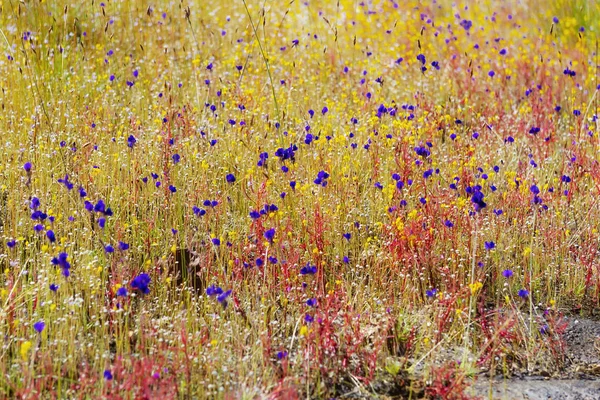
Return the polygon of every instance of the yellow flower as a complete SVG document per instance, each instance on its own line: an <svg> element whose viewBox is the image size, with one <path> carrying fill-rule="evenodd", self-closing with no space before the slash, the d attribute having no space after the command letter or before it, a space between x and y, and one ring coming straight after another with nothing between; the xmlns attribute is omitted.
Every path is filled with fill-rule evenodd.
<svg viewBox="0 0 600 400"><path fill-rule="evenodd" d="M472 295L474 295L481 289L483 285L480 281L470 284L469 285L471 292Z"/></svg>
<svg viewBox="0 0 600 400"><path fill-rule="evenodd" d="M23 342L20 347L20 354L23 360L27 360L28 353L32 346L32 345L31 341L25 341L27 342Z"/></svg>

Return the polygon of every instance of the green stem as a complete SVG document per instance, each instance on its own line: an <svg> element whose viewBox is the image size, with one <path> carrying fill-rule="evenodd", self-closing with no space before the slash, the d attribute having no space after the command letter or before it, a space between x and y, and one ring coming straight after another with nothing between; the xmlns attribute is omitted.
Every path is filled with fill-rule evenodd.
<svg viewBox="0 0 600 400"><path fill-rule="evenodd" d="M269 63L263 48L260 40L255 26L251 17L246 1L242 0L247 14L252 27L255 38L258 43L261 54L266 67L267 73L270 81L272 94L277 115L280 120L280 114L272 77L270 70Z"/></svg>

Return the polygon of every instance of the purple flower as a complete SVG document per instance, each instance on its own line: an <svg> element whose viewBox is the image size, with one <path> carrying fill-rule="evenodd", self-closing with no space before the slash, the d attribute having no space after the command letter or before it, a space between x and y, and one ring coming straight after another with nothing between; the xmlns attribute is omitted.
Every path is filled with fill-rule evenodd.
<svg viewBox="0 0 600 400"><path fill-rule="evenodd" d="M311 298L306 301L306 305L310 307L316 307L317 303L317 299L315 298Z"/></svg>
<svg viewBox="0 0 600 400"><path fill-rule="evenodd" d="M117 290L116 295L120 297L126 297L128 294L127 288L124 285Z"/></svg>
<svg viewBox="0 0 600 400"><path fill-rule="evenodd" d="M134 278L131 283L130 286L134 289L138 290L144 294L148 294L150 291L148 287L150 283L151 279L149 275L145 273L142 273Z"/></svg>
<svg viewBox="0 0 600 400"><path fill-rule="evenodd" d="M103 375L106 380L112 380L113 378L113 376L110 370L108 370L108 369L104 371Z"/></svg>
<svg viewBox="0 0 600 400"><path fill-rule="evenodd" d="M478 212L480 211L488 205L483 201L484 195L480 190L476 190L473 194L471 200L471 201L474 205L476 211Z"/></svg>
<svg viewBox="0 0 600 400"><path fill-rule="evenodd" d="M65 179L58 179L58 183L60 183L64 184L67 189L69 190L73 189L74 185L69 181L69 177L67 173L64 178Z"/></svg>
<svg viewBox="0 0 600 400"><path fill-rule="evenodd" d="M430 151L425 147L423 146L419 146L414 149L416 154L424 158L428 157L430 155Z"/></svg>
<svg viewBox="0 0 600 400"><path fill-rule="evenodd" d="M275 230L276 229L272 228L266 231L265 231L264 235L265 239L266 239L270 242L272 242L274 238L275 234Z"/></svg>
<svg viewBox="0 0 600 400"><path fill-rule="evenodd" d="M328 183L327 180L330 176L329 173L326 172L322 170L318 172L317 177L314 181L315 184L320 185L324 187L326 187Z"/></svg>
<svg viewBox="0 0 600 400"><path fill-rule="evenodd" d="M493 241L489 241L484 243L485 249L489 251L490 250L494 249L496 246L494 242Z"/></svg>
<svg viewBox="0 0 600 400"><path fill-rule="evenodd" d="M123 251L128 250L130 246L129 245L129 244L119 241L119 250Z"/></svg>
<svg viewBox="0 0 600 400"><path fill-rule="evenodd" d="M437 292L437 289L434 288L426 291L426 295L428 298L432 298L436 296Z"/></svg>
<svg viewBox="0 0 600 400"><path fill-rule="evenodd" d="M210 285L206 290L206 294L209 296L213 296L218 295L223 293L223 292L222 288L219 287L214 285Z"/></svg>
<svg viewBox="0 0 600 400"><path fill-rule="evenodd" d="M16 244L16 241L13 239L12 239L8 241L7 240L6 245L10 248L14 248Z"/></svg>
<svg viewBox="0 0 600 400"><path fill-rule="evenodd" d="M32 167L32 163L31 162L27 162L23 165L23 169L28 173L31 172Z"/></svg>
<svg viewBox="0 0 600 400"><path fill-rule="evenodd" d="M223 305L223 307L226 307L227 305L227 298L231 295L232 291L231 289L230 289L217 296L217 301Z"/></svg>
<svg viewBox="0 0 600 400"><path fill-rule="evenodd" d="M236 179L234 175L230 173L226 175L226 182L230 183L234 183Z"/></svg>
<svg viewBox="0 0 600 400"><path fill-rule="evenodd" d="M211 240L214 246L220 246L221 243L219 238L212 238Z"/></svg>
<svg viewBox="0 0 600 400"><path fill-rule="evenodd" d="M45 326L45 324L43 321L39 321L35 323L34 324L33 326L36 332L40 333L44 330Z"/></svg>
<svg viewBox="0 0 600 400"><path fill-rule="evenodd" d="M451 228L455 225L449 220L446 220L444 223L445 226L449 228Z"/></svg>
<svg viewBox="0 0 600 400"><path fill-rule="evenodd" d="M96 204L94 207L94 211L97 212L103 213L106 211L106 207L104 202L100 199Z"/></svg>
<svg viewBox="0 0 600 400"><path fill-rule="evenodd" d="M262 167L267 165L264 164L266 164L268 157L268 153L266 152L264 152L259 154L259 160L257 164L257 166Z"/></svg>
<svg viewBox="0 0 600 400"><path fill-rule="evenodd" d="M46 233L46 235L50 242L53 243L56 241L56 237L53 231L52 230L48 230Z"/></svg>
<svg viewBox="0 0 600 400"><path fill-rule="evenodd" d="M59 266L62 270L62 274L66 277L70 276L70 270L71 266L69 262L68 261L68 254L64 252L60 253L59 253L58 257L54 257L51 261L53 265ZM52 289L52 285L50 288Z"/></svg>
<svg viewBox="0 0 600 400"><path fill-rule="evenodd" d="M518 292L518 296L524 299L528 297L529 296L529 292L525 289L520 289Z"/></svg>
<svg viewBox="0 0 600 400"><path fill-rule="evenodd" d="M130 135L127 140L128 147L133 148L137 141L135 137L132 135Z"/></svg>
<svg viewBox="0 0 600 400"><path fill-rule="evenodd" d="M305 137L304 143L308 145L314 140L314 136L312 134L308 133Z"/></svg>
<svg viewBox="0 0 600 400"><path fill-rule="evenodd" d="M36 210L40 205L40 200L36 197L32 197L30 204L30 208L34 210Z"/></svg>
<svg viewBox="0 0 600 400"><path fill-rule="evenodd" d="M300 271L300 275L313 275L317 273L317 267L314 265L310 265L310 263L307 263Z"/></svg>
<svg viewBox="0 0 600 400"><path fill-rule="evenodd" d="M507 279L511 278L513 275L513 271L509 269L507 269L503 271L502 275Z"/></svg>
<svg viewBox="0 0 600 400"><path fill-rule="evenodd" d="M56 292L58 290L59 286L53 283L49 285L49 289L54 292Z"/></svg>

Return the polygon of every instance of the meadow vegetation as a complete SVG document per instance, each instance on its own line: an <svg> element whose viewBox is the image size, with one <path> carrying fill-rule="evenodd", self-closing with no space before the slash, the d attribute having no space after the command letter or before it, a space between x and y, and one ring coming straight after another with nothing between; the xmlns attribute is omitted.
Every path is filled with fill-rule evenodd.
<svg viewBox="0 0 600 400"><path fill-rule="evenodd" d="M437 398L466 398L464 387L475 374L558 373L565 367L564 314L595 312L600 296L599 221L600 181L598 113L598 3L583 1L312 1L28 1L6 0L0 4L0 240L0 398L326 398L357 389L370 393L384 381L389 395Z"/></svg>

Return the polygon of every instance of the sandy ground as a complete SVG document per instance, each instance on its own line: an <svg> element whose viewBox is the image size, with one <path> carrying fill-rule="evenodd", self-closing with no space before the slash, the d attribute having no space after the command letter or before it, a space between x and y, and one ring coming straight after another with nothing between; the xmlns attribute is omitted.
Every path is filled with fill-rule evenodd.
<svg viewBox="0 0 600 400"><path fill-rule="evenodd" d="M550 399L555 400L596 400L600 399L600 380L582 379L547 379L536 377L529 377L522 379L494 380L490 385L490 382L477 382L472 389L472 394L477 397L485 399L512 400L546 400Z"/></svg>
<svg viewBox="0 0 600 400"><path fill-rule="evenodd" d="M570 317L564 337L567 347L567 360L565 370L556 377L528 376L505 378L490 378L482 375L477 378L475 383L469 388L467 393L475 399L514 400L600 400L600 320ZM407 386L396 383L380 381L373 384L370 389L353 387L349 385L340 390L341 394L338 398L343 399L402 399L407 398Z"/></svg>
<svg viewBox="0 0 600 400"><path fill-rule="evenodd" d="M521 378L486 380L480 378L471 391L473 395L486 399L519 400L523 399L534 400L585 400L600 400L600 321L570 317L568 321L569 325L564 337L567 345L567 366L561 379L532 376Z"/></svg>

